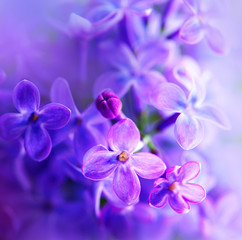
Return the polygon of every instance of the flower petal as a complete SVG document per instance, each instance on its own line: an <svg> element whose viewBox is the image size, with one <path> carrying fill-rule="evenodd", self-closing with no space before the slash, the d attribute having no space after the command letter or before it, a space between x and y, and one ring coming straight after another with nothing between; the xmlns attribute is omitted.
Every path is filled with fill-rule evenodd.
<svg viewBox="0 0 242 240"><path fill-rule="evenodd" d="M103 150L95 152L94 153L90 155L83 166L82 170L85 177L95 180L100 180L105 178L109 176L114 170L117 166L117 154L114 153L107 150Z"/></svg>
<svg viewBox="0 0 242 240"><path fill-rule="evenodd" d="M196 116L200 118L200 119L207 120L211 122L224 129L230 129L231 127L229 121L224 113L215 107L210 105L203 105L203 106L197 109L196 110Z"/></svg>
<svg viewBox="0 0 242 240"><path fill-rule="evenodd" d="M68 108L61 104L55 103L51 103L46 105L40 110L40 117L42 121L45 128L50 129L58 129L63 127L69 122L70 118L71 111Z"/></svg>
<svg viewBox="0 0 242 240"><path fill-rule="evenodd" d="M69 26L71 34L74 37L87 37L90 33L92 29L92 23L90 22L86 19L74 13L71 13L69 21Z"/></svg>
<svg viewBox="0 0 242 240"><path fill-rule="evenodd" d="M38 88L31 82L27 80L23 80L17 84L13 92L13 101L16 108L19 112L32 112L36 111L39 107L40 103L40 94Z"/></svg>
<svg viewBox="0 0 242 240"><path fill-rule="evenodd" d="M71 113L76 115L78 112L74 101L72 95L68 82L63 78L57 78L52 85L50 94L51 100L51 101L56 103L60 103L67 107L71 110Z"/></svg>
<svg viewBox="0 0 242 240"><path fill-rule="evenodd" d="M26 127L26 122L24 118L23 119L23 115L14 113L8 113L3 115L2 115L0 119L0 132L2 137L7 140L12 140L16 139L22 135Z"/></svg>
<svg viewBox="0 0 242 240"><path fill-rule="evenodd" d="M181 185L179 186L179 190L181 194L183 197L184 198L190 202L194 203L198 203L204 200L206 196L206 193L203 187L197 184L187 183L188 184Z"/></svg>
<svg viewBox="0 0 242 240"><path fill-rule="evenodd" d="M124 202L128 204L132 204L137 203L141 188L139 179L135 172L130 167L128 164L120 164L116 170L114 174L113 184L114 190L118 197Z"/></svg>
<svg viewBox="0 0 242 240"><path fill-rule="evenodd" d="M134 151L138 145L140 140L140 134L138 129L133 121L129 119L123 119L118 122L111 127L108 133L107 138L108 144L111 149L117 151L127 151L130 153Z"/></svg>
<svg viewBox="0 0 242 240"><path fill-rule="evenodd" d="M52 144L50 137L47 131L42 127L34 124L34 125L28 127L25 134L25 141L24 143L26 152L32 159L37 161L41 161L47 158L51 152Z"/></svg>
<svg viewBox="0 0 242 240"><path fill-rule="evenodd" d="M192 180L197 177L200 172L200 170L201 166L199 162L194 161L190 161L181 166L183 167L181 167L179 170L178 175L179 180L183 182L187 182L191 180Z"/></svg>
<svg viewBox="0 0 242 240"><path fill-rule="evenodd" d="M102 145L97 145L93 147L86 152L83 158L83 164L85 163L90 156L96 152L101 151L106 151L104 150L109 151Z"/></svg>
<svg viewBox="0 0 242 240"><path fill-rule="evenodd" d="M149 196L149 204L152 206L159 208L163 207L167 203L168 195L168 191L165 189L158 188L154 188L151 192Z"/></svg>
<svg viewBox="0 0 242 240"><path fill-rule="evenodd" d="M183 41L188 44L195 44L201 41L204 36L204 30L203 26L199 20L200 19L196 16L193 16L191 17L185 21L181 28L179 32L179 38Z"/></svg>
<svg viewBox="0 0 242 240"><path fill-rule="evenodd" d="M188 116L183 113L179 115L175 124L175 128L174 131L176 139L179 144L183 149L188 150L192 149L199 145L203 139L204 135L204 128L200 121L195 118L191 117Z"/></svg>
<svg viewBox="0 0 242 240"><path fill-rule="evenodd" d="M166 82L166 80L163 75L158 72L154 71L148 71L148 72L142 75L135 81L134 86L137 91L138 96L140 97L142 101L148 104L150 103L150 96L154 89L161 84L165 82Z"/></svg>
<svg viewBox="0 0 242 240"><path fill-rule="evenodd" d="M186 4L189 9L190 7L190 9L194 14L198 13L199 9L199 1L195 0L183 0L185 4Z"/></svg>
<svg viewBox="0 0 242 240"><path fill-rule="evenodd" d="M78 158L81 162L83 161L83 157L86 152L95 145L97 144L96 138L93 134L93 132L89 128L84 125L80 125L74 134L74 141L73 139L74 147L75 151Z"/></svg>
<svg viewBox="0 0 242 240"><path fill-rule="evenodd" d="M136 173L140 176L147 179L154 179L160 177L164 172L166 168L165 164L164 163L161 158L160 158L154 154L150 153L140 152L132 155L131 160L131 162L133 166Z"/></svg>
<svg viewBox="0 0 242 240"><path fill-rule="evenodd" d="M107 89L110 89L121 98L123 96L127 93L129 89L132 84L132 80L130 76L121 72L110 71L103 74L97 79L94 85L94 96L95 98L102 92Z"/></svg>
<svg viewBox="0 0 242 240"><path fill-rule="evenodd" d="M173 210L180 214L184 214L189 212L190 208L190 206L183 198L180 194L171 193L169 196L168 201L170 205Z"/></svg>
<svg viewBox="0 0 242 240"><path fill-rule="evenodd" d="M159 85L155 90L154 88L152 95L150 96L151 104L155 106L157 108L163 110L169 110L175 112L180 112L184 109L186 102L186 98L185 94L181 88L175 84L166 82L163 83Z"/></svg>
<svg viewBox="0 0 242 240"><path fill-rule="evenodd" d="M206 32L205 36L208 43L208 44L213 51L219 54L226 54L227 50L226 44L223 36L219 30L213 27L209 26L206 27Z"/></svg>

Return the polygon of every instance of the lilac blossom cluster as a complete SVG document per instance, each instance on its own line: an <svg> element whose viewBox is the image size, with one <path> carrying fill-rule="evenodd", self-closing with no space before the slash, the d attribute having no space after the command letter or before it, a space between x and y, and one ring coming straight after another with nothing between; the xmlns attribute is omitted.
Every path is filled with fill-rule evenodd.
<svg viewBox="0 0 242 240"><path fill-rule="evenodd" d="M128 240L165 239L238 239L242 234L242 221L239 200L235 189L231 185L223 186L212 163L221 160L207 149L218 141L219 136L231 127L225 111L218 105L214 96L218 87L214 82L214 75L207 62L209 58L223 58L229 49L218 23L220 2L207 0L91 0L87 1L74 1L31 3L28 10L38 10L40 14L24 18L16 31L11 26L17 24L19 14L26 11L17 3L2 3L3 17L8 24L3 31L7 33L0 42L0 100L0 239L30 240L35 239L70 239L123 239ZM47 8L52 14L46 16Z"/></svg>

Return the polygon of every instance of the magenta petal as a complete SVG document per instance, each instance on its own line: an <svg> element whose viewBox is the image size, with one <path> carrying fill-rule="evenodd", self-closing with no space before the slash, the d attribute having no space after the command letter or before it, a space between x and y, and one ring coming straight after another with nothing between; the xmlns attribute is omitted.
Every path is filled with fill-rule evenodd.
<svg viewBox="0 0 242 240"><path fill-rule="evenodd" d="M120 97L124 96L128 91L132 83L130 76L121 72L110 71L103 74L97 79L94 85L94 97L96 98L99 94L105 90L110 89L116 94Z"/></svg>
<svg viewBox="0 0 242 240"><path fill-rule="evenodd" d="M219 54L225 54L227 50L226 48L226 44L224 38L219 30L210 26L207 26L206 28L206 32L205 36L208 43L211 49L215 52Z"/></svg>
<svg viewBox="0 0 242 240"><path fill-rule="evenodd" d="M109 131L107 137L108 144L111 149L117 151L127 151L130 153L134 151L138 145L140 140L140 134L138 129L133 121L129 119L123 119L125 120L121 120L112 126Z"/></svg>
<svg viewBox="0 0 242 240"><path fill-rule="evenodd" d="M181 88L175 84L166 82L159 84L156 89L153 89L153 91L150 97L151 104L155 106L157 108L163 110L169 110L175 112L180 112L185 109L184 108L186 103L186 98L185 94Z"/></svg>
<svg viewBox="0 0 242 240"><path fill-rule="evenodd" d="M16 108L19 112L32 112L36 111L39 107L40 103L40 94L38 88L31 82L27 80L22 80L24 81L19 82L16 86L13 93L13 101Z"/></svg>
<svg viewBox="0 0 242 240"><path fill-rule="evenodd" d="M154 188L151 192L149 196L149 204L152 206L159 208L164 207L167 202L168 197L168 193L166 189L156 188Z"/></svg>
<svg viewBox="0 0 242 240"><path fill-rule="evenodd" d="M184 199L180 194L177 194L171 193L169 196L168 200L170 205L173 210L180 214L184 214L189 212L190 208L189 204Z"/></svg>
<svg viewBox="0 0 242 240"><path fill-rule="evenodd" d="M200 163L195 161L190 161L186 163L179 169L179 171L178 176L179 180L183 182L187 182L191 180L192 180L197 177L200 172Z"/></svg>
<svg viewBox="0 0 242 240"><path fill-rule="evenodd" d="M229 121L224 113L218 109L212 106L208 105L205 105L196 110L196 116L200 118L200 119L207 120L211 122L224 129L230 129L231 127Z"/></svg>
<svg viewBox="0 0 242 240"><path fill-rule="evenodd" d="M114 170L117 166L117 154L113 152L111 152L107 150L101 150L103 151L98 151L91 154L84 164L82 170L85 177L95 180L100 180L105 178L109 176Z"/></svg>
<svg viewBox="0 0 242 240"><path fill-rule="evenodd" d="M201 41L204 36L204 30L203 26L200 22L198 17L197 16L193 16L191 17L185 21L180 30L179 34L179 38L183 41L188 44L195 44Z"/></svg>
<svg viewBox="0 0 242 240"><path fill-rule="evenodd" d="M206 196L206 193L203 187L197 184L187 183L188 184L180 185L179 190L181 194L183 197L184 198L190 202L197 203L198 203L204 200Z"/></svg>
<svg viewBox="0 0 242 240"><path fill-rule="evenodd" d="M52 145L51 139L47 131L42 127L38 125L34 125L28 127L25 134L25 141L24 143L26 152L32 159L37 161L41 161L47 158L49 155L51 151Z"/></svg>
<svg viewBox="0 0 242 240"><path fill-rule="evenodd" d="M40 110L40 117L42 121L44 126L48 129L58 129L64 127L69 121L71 112L70 111L68 108L61 104L55 103L51 103L46 105Z"/></svg>
<svg viewBox="0 0 242 240"><path fill-rule="evenodd" d="M133 166L136 173L140 176L147 179L152 179L160 177L164 172L166 168L166 167L163 161L157 156L156 155L151 153L140 152L132 155L131 160L131 162Z"/></svg>
<svg viewBox="0 0 242 240"><path fill-rule="evenodd" d="M12 140L16 139L22 135L26 127L26 122L24 118L21 114L12 113L9 113L2 115L0 119L0 132L2 137L7 140Z"/></svg>
<svg viewBox="0 0 242 240"><path fill-rule="evenodd" d="M52 85L51 90L50 96L52 102L60 103L67 107L72 111L71 113L76 115L78 111L75 105L70 88L68 82L63 78L57 78Z"/></svg>
<svg viewBox="0 0 242 240"><path fill-rule="evenodd" d="M128 164L120 164L116 170L114 174L113 184L114 190L118 197L124 202L128 204L132 204L137 203L141 188L140 183L138 177L134 171L135 170L132 170Z"/></svg>
<svg viewBox="0 0 242 240"><path fill-rule="evenodd" d="M195 118L190 117L182 113L177 119L176 124L175 122L175 127L174 131L176 139L179 144L183 149L188 150L192 149L199 145L203 139L204 135L204 128L200 121Z"/></svg>

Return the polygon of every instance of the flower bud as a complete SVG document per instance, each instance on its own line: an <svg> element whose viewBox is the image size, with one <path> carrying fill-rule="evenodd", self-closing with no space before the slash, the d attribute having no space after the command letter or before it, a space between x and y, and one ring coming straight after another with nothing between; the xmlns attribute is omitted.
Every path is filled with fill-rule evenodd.
<svg viewBox="0 0 242 240"><path fill-rule="evenodd" d="M122 108L122 103L118 96L112 92L108 90L103 92L97 97L96 102L96 106L99 111L105 118L109 119L113 119L119 116Z"/></svg>

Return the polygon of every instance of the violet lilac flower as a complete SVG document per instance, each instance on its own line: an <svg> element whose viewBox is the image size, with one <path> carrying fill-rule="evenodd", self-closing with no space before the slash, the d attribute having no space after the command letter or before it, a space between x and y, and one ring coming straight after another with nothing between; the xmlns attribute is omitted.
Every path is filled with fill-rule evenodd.
<svg viewBox="0 0 242 240"><path fill-rule="evenodd" d="M174 113L179 113L179 114L175 122L175 126L174 131L175 137L178 143L183 149L187 150L192 149L199 145L203 139L204 135L204 129L203 120L211 122L220 127L225 129L229 129L230 125L225 115L218 109L212 105L204 103L205 94L198 91L195 85L187 97L187 95L184 92L179 86L173 83L164 82L151 93L151 101L153 105L157 108L161 110L167 110Z"/></svg>
<svg viewBox="0 0 242 240"><path fill-rule="evenodd" d="M224 54L226 51L226 46L225 41L222 35L218 29L210 25L210 23L208 17L208 12L202 10L202 1L194 0L183 0L185 4L190 10L192 14L183 24L179 32L179 36L181 40L188 44L195 44L199 42L204 38L205 38L208 44L213 51L220 54Z"/></svg>
<svg viewBox="0 0 242 240"><path fill-rule="evenodd" d="M166 173L166 178L161 178L157 179L154 183L154 188L149 196L149 205L159 208L163 207L168 201L170 205L173 210L180 214L187 213L190 209L189 202L196 203L203 201L206 195L205 191L202 186L197 184L189 182L197 177L200 171L200 164L194 161L190 161L182 166L175 166L169 169Z"/></svg>
<svg viewBox="0 0 242 240"><path fill-rule="evenodd" d="M118 50L117 47L112 46L111 51L107 52L106 55L107 60L113 68L113 69L104 73L99 76L94 85L94 96L96 96L102 91L106 89L112 89L119 97L123 97L128 91L133 86L138 96L144 103L149 103L149 99L150 91L158 85L166 81L163 75L159 72L154 70L154 67L168 60L172 51L173 45L169 43L161 41L152 41L140 46L135 55L131 50L126 44L120 44Z"/></svg>
<svg viewBox="0 0 242 240"><path fill-rule="evenodd" d="M41 161L48 157L51 151L52 143L48 130L54 129L58 129L64 127L68 123L70 116L70 110L63 105L55 103L48 104L39 109L40 101L40 94L38 88L31 82L26 80L22 80L15 88L13 94L13 101L16 108L20 113L7 113L0 117L0 128L2 137L8 140L13 140L18 138L24 134L24 146L27 153L31 158L37 161Z"/></svg>
<svg viewBox="0 0 242 240"><path fill-rule="evenodd" d="M86 160L82 169L84 176L93 180L101 180L113 175L113 188L116 194L121 200L127 204L133 204L137 202L141 189L140 182L138 176L148 179L154 179L162 175L165 171L166 167L162 160L157 156L151 153L140 152L138 153L134 153L140 141L140 134L135 124L129 119L125 119L118 122L110 128L107 137L108 144L110 150L100 145L93 148L88 151L85 156Z"/></svg>
<svg viewBox="0 0 242 240"><path fill-rule="evenodd" d="M69 24L70 28L70 31L72 35L77 37L92 38L97 36L102 33L106 32L125 18L129 18L129 16L136 15L140 17L148 15L152 10L152 6L156 3L161 3L167 0L148 0L150 1L142 0L102 0L97 2L96 6L92 6L92 10L88 14L87 18L78 15L73 12L70 16Z"/></svg>

